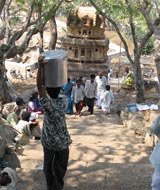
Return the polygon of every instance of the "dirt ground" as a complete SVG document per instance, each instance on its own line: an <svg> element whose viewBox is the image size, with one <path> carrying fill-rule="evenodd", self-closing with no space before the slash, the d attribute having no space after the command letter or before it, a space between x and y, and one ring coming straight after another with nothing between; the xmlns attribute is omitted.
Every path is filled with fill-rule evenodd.
<svg viewBox="0 0 160 190"><path fill-rule="evenodd" d="M112 114L105 116L102 111L96 108L95 109L94 115L89 115L85 106L82 113L82 117L79 118L74 115L66 115L67 126L73 142L70 148L70 156L67 174L65 177L65 185L64 190L129 190L150 190L151 178L153 172L153 168L149 162L149 156L152 149L144 144L140 136L136 136L133 131L126 128L117 114ZM16 152L13 151L5 157L9 162L11 167L16 169L21 180L18 184L17 190L46 190L45 180L42 169L43 165L43 152L41 144L39 140L37 141L33 139L29 144L22 147ZM18 93L21 95L27 90L35 88L35 75L32 79L22 80L17 79L13 82ZM121 90L121 95L117 101L126 101L126 94L128 94L128 101L134 101L133 97L135 97L135 91ZM117 87L114 86L115 93L117 93Z"/></svg>

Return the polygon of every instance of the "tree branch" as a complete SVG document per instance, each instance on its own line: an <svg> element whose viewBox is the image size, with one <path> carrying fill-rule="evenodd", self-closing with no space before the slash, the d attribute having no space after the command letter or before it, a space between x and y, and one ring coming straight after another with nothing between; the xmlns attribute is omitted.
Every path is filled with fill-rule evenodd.
<svg viewBox="0 0 160 190"><path fill-rule="evenodd" d="M1 14L6 2L6 0L0 0L0 16Z"/></svg>
<svg viewBox="0 0 160 190"><path fill-rule="evenodd" d="M123 44L126 51L126 54L131 64L132 63L133 65L133 61L130 55L128 48L128 46L125 39L123 37L119 29L117 24L116 23L116 22L103 12L101 11L99 7L95 4L93 0L89 0L92 5L93 6L94 6L97 11L98 9L99 14L100 14L111 23L114 27L117 33Z"/></svg>
<svg viewBox="0 0 160 190"><path fill-rule="evenodd" d="M43 30L45 25L48 21L48 20L51 17L48 17L48 19L44 19L43 18L48 16L49 15L51 16L55 14L56 11L60 5L64 0L62 0L55 4L53 5L49 12L47 12L41 16L41 17L37 19L35 23L38 23L33 28L29 29L23 42L22 42L20 46L16 46L15 43L24 33L24 31L25 33L27 29L27 27L25 31L24 29L26 27L24 27L19 31L14 34L13 35L10 40L8 44L7 46L6 44L6 49L4 54L5 58L10 58L16 56L18 54L22 55L25 51L28 46L29 43L33 35L34 35ZM28 28L30 26L32 26L28 24Z"/></svg>

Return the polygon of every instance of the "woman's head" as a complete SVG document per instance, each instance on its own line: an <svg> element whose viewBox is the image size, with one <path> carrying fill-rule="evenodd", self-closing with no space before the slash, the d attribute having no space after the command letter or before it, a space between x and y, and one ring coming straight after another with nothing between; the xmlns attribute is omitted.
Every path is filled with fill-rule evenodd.
<svg viewBox="0 0 160 190"><path fill-rule="evenodd" d="M46 87L46 90L49 96L53 99L57 99L60 92L61 87L53 87L55 88Z"/></svg>

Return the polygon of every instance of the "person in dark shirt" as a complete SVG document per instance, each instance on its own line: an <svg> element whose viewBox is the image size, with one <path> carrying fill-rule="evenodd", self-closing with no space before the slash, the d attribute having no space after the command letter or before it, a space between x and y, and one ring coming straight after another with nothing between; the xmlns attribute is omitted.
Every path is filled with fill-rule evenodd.
<svg viewBox="0 0 160 190"><path fill-rule="evenodd" d="M43 84L43 65L48 63L44 63L44 57L40 56L38 59L39 66L37 74L37 85L39 96L39 100L44 112L44 118L42 132L41 140L44 152L44 168L43 168L47 184L47 190L60 190L62 189L64 185L64 181L63 179L65 175L67 168L69 156L69 146L72 142L69 134L67 128L65 116L65 112L67 107L67 102L66 98L60 98L59 95L61 87L52 88L44 87Z"/></svg>

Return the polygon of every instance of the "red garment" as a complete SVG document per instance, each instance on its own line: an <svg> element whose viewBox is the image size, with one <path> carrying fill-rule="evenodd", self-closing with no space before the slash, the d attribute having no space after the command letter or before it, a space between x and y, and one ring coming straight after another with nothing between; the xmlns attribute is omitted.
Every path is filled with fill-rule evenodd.
<svg viewBox="0 0 160 190"><path fill-rule="evenodd" d="M80 116L81 114L81 112L83 108L83 101L78 102L80 103L75 104L77 114Z"/></svg>

